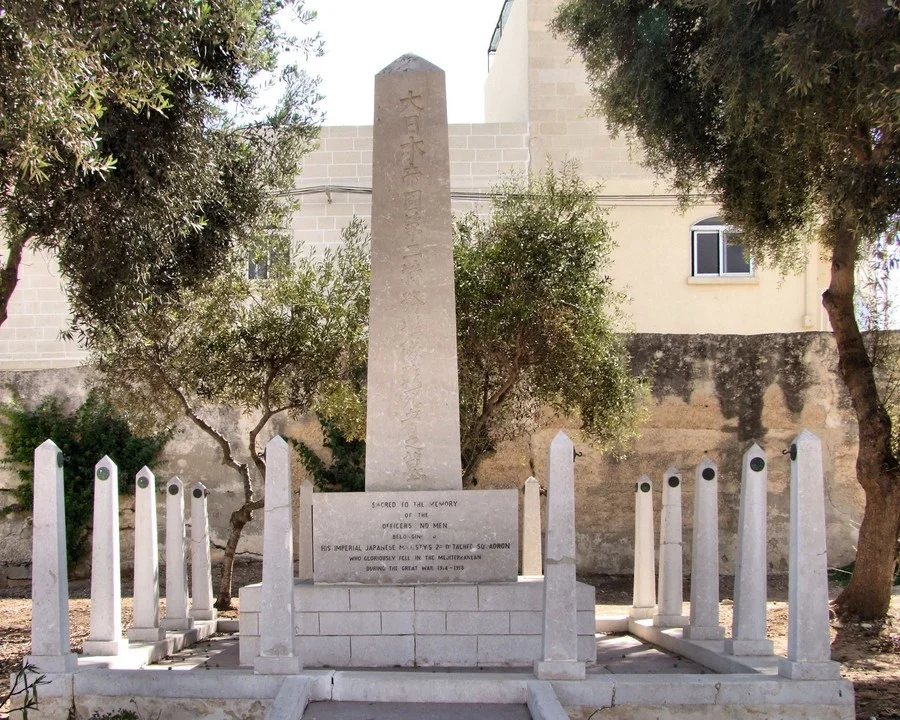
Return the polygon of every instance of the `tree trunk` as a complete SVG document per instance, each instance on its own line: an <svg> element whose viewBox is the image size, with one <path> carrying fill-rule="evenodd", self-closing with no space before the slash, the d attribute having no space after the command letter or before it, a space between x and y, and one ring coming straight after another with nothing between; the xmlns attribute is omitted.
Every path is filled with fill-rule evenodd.
<svg viewBox="0 0 900 720"><path fill-rule="evenodd" d="M243 529L252 519L252 512L257 503L251 503L245 502L239 509L233 512L230 518L231 531L225 547L222 565L222 573L215 608L221 611L232 609L232 583L234 564L237 548Z"/></svg>
<svg viewBox="0 0 900 720"><path fill-rule="evenodd" d="M897 538L900 531L900 493L896 489L888 495L866 491L865 513L860 528L856 563L850 582L835 601L835 611L841 617L850 617L868 620L883 618L889 609L897 556Z"/></svg>
<svg viewBox="0 0 900 720"><path fill-rule="evenodd" d="M6 262L0 273L0 326L8 319L8 306L12 295L18 283L18 270L21 262L26 240L21 238L14 238L8 242L8 254Z"/></svg>
<svg viewBox="0 0 900 720"><path fill-rule="evenodd" d="M831 321L839 358L839 374L848 390L859 428L859 446L856 465L857 478L865 491L866 503L858 540L855 570L848 586L835 601L836 610L840 616L873 619L884 617L889 609L900 527L900 465L891 447L891 421L880 399L871 362L855 317L854 294L854 277L859 238L851 218L844 219L836 233L832 257L830 286L823 295L823 304Z"/></svg>

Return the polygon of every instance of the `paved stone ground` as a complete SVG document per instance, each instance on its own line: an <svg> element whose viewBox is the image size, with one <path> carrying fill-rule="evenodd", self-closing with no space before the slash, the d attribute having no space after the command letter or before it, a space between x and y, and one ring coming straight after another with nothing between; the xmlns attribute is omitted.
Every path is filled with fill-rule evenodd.
<svg viewBox="0 0 900 720"><path fill-rule="evenodd" d="M623 634L597 635L598 656L596 665L588 667L588 674L632 674L702 674L709 671L687 659L667 653L632 636ZM218 634L206 641L186 649L149 667L150 669L199 670L212 669L240 671L238 656L238 637L232 634ZM442 672L462 671L467 672L518 672L518 668L441 668ZM531 674L533 668L523 667L520 671ZM398 668L397 671L411 672L412 668ZM432 672L432 668L420 668L424 672ZM244 668L244 672L250 672L249 668Z"/></svg>

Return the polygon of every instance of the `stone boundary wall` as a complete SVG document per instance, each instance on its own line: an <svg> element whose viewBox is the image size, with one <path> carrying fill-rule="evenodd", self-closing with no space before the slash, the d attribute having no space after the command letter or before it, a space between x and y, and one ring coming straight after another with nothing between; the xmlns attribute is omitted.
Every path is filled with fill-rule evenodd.
<svg viewBox="0 0 900 720"><path fill-rule="evenodd" d="M693 494L693 470L705 454L719 465L720 478L721 573L732 574L735 552L741 454L756 439L769 455L769 572L787 572L787 548L789 459L781 454L803 427L822 438L825 461L829 564L836 568L852 562L864 495L855 478L857 431L846 392L836 376L837 358L833 338L825 332L770 335L634 335L630 343L636 369L652 378L651 412L629 456L622 461L603 456L581 440L574 420L545 412L538 429L523 439L503 443L480 469L478 488L521 488L532 473L545 489L549 442L561 428L571 435L580 454L576 462L576 529L580 574L631 573L633 560L634 483L642 473L653 478L657 534L663 472L672 464L683 472L685 572L689 571ZM176 473L187 483L202 482L210 489L210 523L215 560L227 538L228 518L239 501L240 487L235 473L222 466L213 444L186 424L167 447L164 462L154 470L161 485ZM89 370L81 369L0 372L0 383L14 386L31 402L52 391L83 397ZM29 518L16 513L0 518L0 582L27 582L31 537ZM274 423L269 432L301 438L318 448L322 440L314 419ZM133 547L133 512L131 499L122 497L122 565L128 568ZM230 436L246 437L246 421L230 410L218 410L207 415ZM260 554L262 546L261 511L244 532L238 556ZM0 507L11 501L7 489L16 478L6 469L0 476ZM291 475L297 490L305 473L296 461ZM159 517L164 524L164 497L160 496Z"/></svg>

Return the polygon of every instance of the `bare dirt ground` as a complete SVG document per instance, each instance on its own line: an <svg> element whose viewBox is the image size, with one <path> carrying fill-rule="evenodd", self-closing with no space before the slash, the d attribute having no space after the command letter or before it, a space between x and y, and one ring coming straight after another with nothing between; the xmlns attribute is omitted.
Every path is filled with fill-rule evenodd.
<svg viewBox="0 0 900 720"><path fill-rule="evenodd" d="M856 694L856 715L859 720L900 718L900 595L894 595L889 619L882 623L840 623L832 619L832 658L842 663L842 674L854 683ZM0 589L0 698L9 690L9 673L14 671L30 648L31 600L28 586ZM785 654L787 644L787 578L773 577L769 581L768 636L774 641L776 653ZM597 586L597 602L605 613L622 613L631 600L631 578L623 576L593 576L580 579ZM89 580L70 582L70 626L72 651L79 652L89 633ZM235 588L261 580L261 564L245 563L235 567ZM123 627L127 629L131 622L132 610L130 579L123 578ZM721 604L721 622L730 629L732 602L726 599ZM721 594L722 598L732 598L731 578L722 578ZM8 716L0 707L0 719ZM834 585L832 591L835 596L840 588ZM224 616L237 616L232 611ZM685 597L690 597L686 586Z"/></svg>

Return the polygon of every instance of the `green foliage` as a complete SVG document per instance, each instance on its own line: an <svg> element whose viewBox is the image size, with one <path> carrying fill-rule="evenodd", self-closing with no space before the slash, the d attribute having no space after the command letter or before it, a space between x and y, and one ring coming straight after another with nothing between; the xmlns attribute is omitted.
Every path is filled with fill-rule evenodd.
<svg viewBox="0 0 900 720"><path fill-rule="evenodd" d="M639 140L649 166L671 179L686 200L692 191L711 192L722 206L726 220L744 230L742 241L758 259L793 265L803 255L797 251L814 224L824 220L823 243L833 245L835 229L848 220L858 236L872 242L900 213L900 69L900 7L887 2L747 2L743 0L640 0L633 2L566 1L559 9L553 25L581 55L587 67L593 95L611 126Z"/></svg>
<svg viewBox="0 0 900 720"><path fill-rule="evenodd" d="M298 41L280 33L275 15L290 6L304 23L315 16L303 9L303 0L222 1L210 4L183 0L161 3L103 0L86 4L54 4L36 0L15 0L0 9L0 180L5 190L0 199L1 228L11 248L6 263L16 266L15 249L25 245L51 252L65 276L77 334L84 323L114 318L137 299L169 294L210 277L234 261L232 250L260 242L292 212L293 202L283 194L292 187L303 154L318 131L316 82L292 66L280 72L283 98L267 117L240 128L238 118L254 117L258 81L275 71L280 50L293 46L317 53L317 39ZM15 282L15 274L0 278L0 323Z"/></svg>
<svg viewBox="0 0 900 720"><path fill-rule="evenodd" d="M148 298L113 322L90 327L88 347L99 378L98 386L140 427L151 428L171 423L178 416L212 405L234 406L247 413L259 412L266 422L277 413L304 414L321 403L341 403L343 384L358 384L366 353L365 326L368 304L368 238L358 225L345 232L343 245L316 258L300 253L265 280L248 280L244 263L193 289L166 298Z"/></svg>
<svg viewBox="0 0 900 720"><path fill-rule="evenodd" d="M119 492L124 493L133 489L133 479L143 466L152 466L171 434L165 431L149 436L138 436L131 432L126 421L105 401L95 393L89 393L84 402L73 413L66 410L67 400L53 395L44 396L34 407L28 407L18 398L0 406L0 434L6 453L0 462L5 466L17 470L20 484L11 491L18 503L3 510L33 510L34 449L49 438L62 450L65 461L64 480L67 551L70 564L77 562L88 550L86 530L93 512L94 465L105 455L110 456L119 467Z"/></svg>
<svg viewBox="0 0 900 720"><path fill-rule="evenodd" d="M356 492L365 490L365 440L361 438L348 438L344 433L341 426L321 412L317 412L316 416L321 426L324 446L330 453L330 460L327 464L307 443L291 438L290 442L319 491L343 491Z"/></svg>
<svg viewBox="0 0 900 720"><path fill-rule="evenodd" d="M607 275L613 243L605 215L595 202L594 189L581 180L572 164L565 164L557 171L551 166L540 175L513 179L495 188L492 217L486 222L470 216L458 221L454 252L456 290L463 476L470 480L481 458L492 451L499 440L521 434L541 405L548 404L562 412L580 414L584 436L604 449L621 452L635 432L642 413L641 381L631 375L625 341L614 325L621 297L612 287Z"/></svg>

